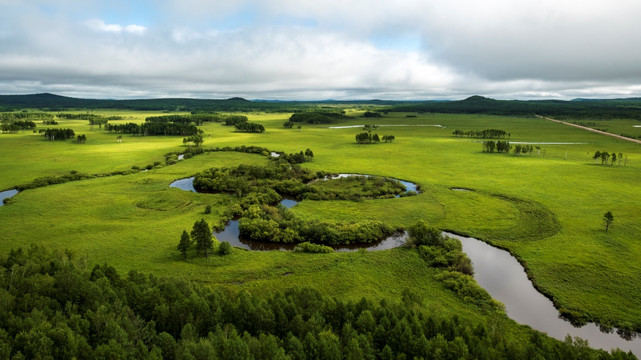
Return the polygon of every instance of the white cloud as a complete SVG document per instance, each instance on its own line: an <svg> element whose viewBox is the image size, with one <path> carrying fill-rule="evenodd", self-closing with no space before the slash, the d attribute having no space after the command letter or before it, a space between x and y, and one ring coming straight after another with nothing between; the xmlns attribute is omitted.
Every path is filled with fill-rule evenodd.
<svg viewBox="0 0 641 360"><path fill-rule="evenodd" d="M139 35L144 33L148 29L144 26L133 24L124 26L117 24L106 24L103 20L97 19L91 19L84 22L85 25L91 29L98 32L116 33L120 33L124 32Z"/></svg>
<svg viewBox="0 0 641 360"><path fill-rule="evenodd" d="M0 91L5 93L30 86L36 89L77 94L80 89L95 95L102 87L106 97L153 96L161 95L210 97L239 95L254 98L449 98L480 94L505 98L570 97L639 96L641 92L641 47L636 46L641 34L637 21L641 16L641 2L629 0L587 0L580 2L561 0L488 0L481 2L462 0L398 0L392 3L361 0L298 1L294 0L247 0L228 2L197 0L166 0L148 3L153 9L136 10L125 2L33 0L27 3L0 0L0 44L4 52L0 60ZM154 14L143 22L136 17ZM411 38L413 46L403 46ZM128 17L115 16L126 11Z"/></svg>

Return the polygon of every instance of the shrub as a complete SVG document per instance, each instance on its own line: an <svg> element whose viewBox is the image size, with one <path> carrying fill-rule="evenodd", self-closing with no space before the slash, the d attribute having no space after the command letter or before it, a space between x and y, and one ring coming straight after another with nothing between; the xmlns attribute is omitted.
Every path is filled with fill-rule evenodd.
<svg viewBox="0 0 641 360"><path fill-rule="evenodd" d="M231 254L232 248L229 242L225 241L222 241L219 246L218 253L221 255L227 255Z"/></svg>
<svg viewBox="0 0 641 360"><path fill-rule="evenodd" d="M294 249L294 251L298 252L315 253L330 253L334 251L331 247L323 245L310 243L311 242L305 242L298 244Z"/></svg>

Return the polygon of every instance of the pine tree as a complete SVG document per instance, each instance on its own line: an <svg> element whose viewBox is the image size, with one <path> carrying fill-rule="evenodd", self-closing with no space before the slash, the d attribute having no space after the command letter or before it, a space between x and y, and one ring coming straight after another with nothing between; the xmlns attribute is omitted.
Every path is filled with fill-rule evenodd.
<svg viewBox="0 0 641 360"><path fill-rule="evenodd" d="M191 245L191 240L189 235L186 230L184 230L181 236L180 242L177 247L185 259L187 258L187 252L189 249Z"/></svg>
<svg viewBox="0 0 641 360"><path fill-rule="evenodd" d="M207 259L208 255L207 251L213 247L212 231L207 222L203 219L199 220L201 221L196 221L193 226L191 233L191 237L196 244L196 250L199 252L203 251Z"/></svg>

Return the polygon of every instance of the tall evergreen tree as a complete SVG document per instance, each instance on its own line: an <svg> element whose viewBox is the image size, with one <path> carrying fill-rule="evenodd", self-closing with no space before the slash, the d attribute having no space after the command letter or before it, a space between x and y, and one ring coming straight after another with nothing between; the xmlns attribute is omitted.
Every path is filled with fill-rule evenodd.
<svg viewBox="0 0 641 360"><path fill-rule="evenodd" d="M189 235L186 230L183 230L183 232L181 236L180 242L177 247L185 259L187 258L187 252L189 249L191 245L191 240Z"/></svg>
<svg viewBox="0 0 641 360"><path fill-rule="evenodd" d="M196 243L196 250L199 252L204 252L206 258L209 256L207 251L213 247L212 231L207 222L203 219L194 223L193 228L191 232L191 236L192 240Z"/></svg>

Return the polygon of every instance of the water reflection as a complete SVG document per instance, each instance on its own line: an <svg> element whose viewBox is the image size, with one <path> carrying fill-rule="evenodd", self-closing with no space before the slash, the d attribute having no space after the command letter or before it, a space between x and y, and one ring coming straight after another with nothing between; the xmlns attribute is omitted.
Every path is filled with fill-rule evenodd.
<svg viewBox="0 0 641 360"><path fill-rule="evenodd" d="M446 233L449 236L460 240L463 246L463 250L472 261L475 273L474 277L479 285L488 291L493 298L503 303L509 317L521 324L528 325L557 339L564 340L567 334L588 340L590 347L606 349L619 348L626 351L632 351L636 356L641 356L641 339L626 340L613 331L606 333L602 332L598 325L591 323L581 327L575 327L570 322L559 317L559 313L552 301L537 291L532 284L520 263L508 252L494 247L477 239Z"/></svg>

